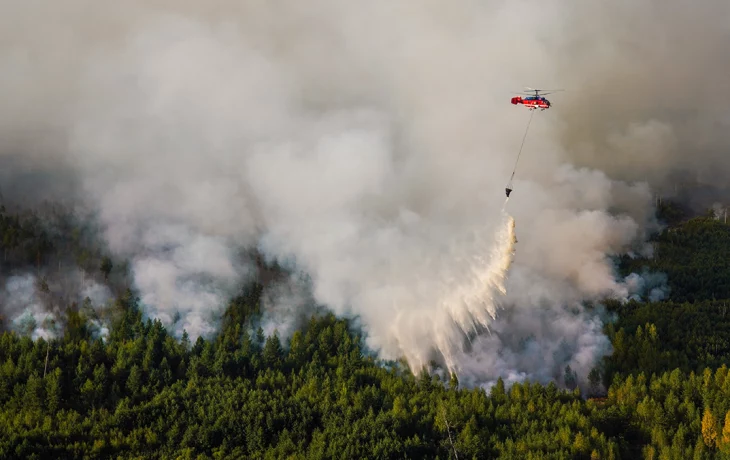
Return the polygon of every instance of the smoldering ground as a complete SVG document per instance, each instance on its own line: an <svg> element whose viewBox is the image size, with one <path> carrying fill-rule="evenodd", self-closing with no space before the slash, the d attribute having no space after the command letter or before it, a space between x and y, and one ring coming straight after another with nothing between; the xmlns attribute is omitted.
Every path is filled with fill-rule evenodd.
<svg viewBox="0 0 730 460"><path fill-rule="evenodd" d="M272 258L285 259L310 277L312 298L340 314L357 315L368 335L368 344L387 358L408 356L415 368L439 351L476 383L510 374L542 378L569 364L582 375L611 347L599 329L603 318L580 303L609 295L627 299L634 284L616 278L609 256L649 250L642 242L654 227L651 188L666 185L665 171L682 170L695 175L725 169L726 117L705 91L727 85L716 71L724 62L728 5L711 1L691 9L680 2L584 3L385 1L346 5L329 0L306 2L212 1L200 6L162 1L120 3L111 8L80 1L45 7L15 1L1 18L0 139L3 165L22 160L43 172L70 171L59 178L44 173L42 190L57 190L72 177L73 190L98 211L111 252L127 258L148 313L193 336L211 331L211 316L251 273L251 265L237 256L237 248L255 246ZM535 115L506 210L517 220L517 250L505 284L507 295L479 285L481 311L463 286L465 279L479 279L488 267L497 232L504 227L504 191L529 114L507 100L524 85L566 88L553 96L553 109ZM454 351L471 316L489 324L492 334L467 355ZM533 337L543 350L560 349L549 359L537 359L509 337Z"/></svg>

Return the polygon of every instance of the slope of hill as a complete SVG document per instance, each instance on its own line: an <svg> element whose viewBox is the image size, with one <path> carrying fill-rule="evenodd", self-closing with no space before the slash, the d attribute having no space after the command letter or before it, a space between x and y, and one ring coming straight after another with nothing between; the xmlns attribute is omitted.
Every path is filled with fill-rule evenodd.
<svg viewBox="0 0 730 460"><path fill-rule="evenodd" d="M0 335L0 455L4 458L451 458L644 458L719 458L730 453L730 379L725 365L730 357L728 303L730 299L730 274L726 255L730 252L730 227L710 217L698 217L669 228L656 237L657 258L649 260L623 260L622 270L647 268L668 274L671 291L669 300L657 302L606 303L619 319L605 327L615 350L600 369L579 378L591 381L592 394L527 383L506 388L501 380L489 391L460 388L457 378L413 374L403 365L384 366L364 353L359 335L348 322L329 315L313 317L285 343L252 326L259 312L261 285L249 286L231 301L215 340L176 340L158 321L144 321L133 293L121 294L107 314L112 324L105 341L96 337L91 328L88 309L68 308L62 338L32 340L9 330ZM18 264L32 265L39 256L53 261L56 240L21 218L3 213L0 219L2 249ZM79 238L69 243L68 253L90 254L103 275L112 269L97 250L85 250ZM601 391L601 379L609 388Z"/></svg>

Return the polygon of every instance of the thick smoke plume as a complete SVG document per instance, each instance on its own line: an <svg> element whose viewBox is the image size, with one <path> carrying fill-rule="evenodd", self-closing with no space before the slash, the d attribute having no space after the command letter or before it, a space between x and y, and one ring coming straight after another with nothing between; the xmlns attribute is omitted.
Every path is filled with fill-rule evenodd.
<svg viewBox="0 0 730 460"><path fill-rule="evenodd" d="M412 367L440 358L476 384L498 377L560 379L566 364L583 376L611 347L600 331L605 318L582 303L608 296L624 299L661 286L616 278L610 257L624 253L649 254L644 238L654 228L651 186L672 186L673 174L684 173L696 180L715 180L730 164L722 154L728 144L726 75L728 2L572 2L374 1L347 5L330 0L268 2L216 0L197 5L162 0L105 5L77 0L56 6L12 1L0 19L0 185L6 200L34 202L48 197L82 203L98 213L111 252L131 260L132 274L148 313L193 337L211 332L226 298L255 273L239 249L252 246L308 275L311 293L283 289L282 312L293 310L309 296L340 314L357 316L367 332L369 345L388 358L407 356ZM518 243L504 286L480 283L494 262L490 256L508 223L502 213L504 190L529 113L509 104L510 93L525 85L567 89L552 96L553 109L535 115L506 210L515 220ZM277 326L292 329L270 300L266 310Z"/></svg>

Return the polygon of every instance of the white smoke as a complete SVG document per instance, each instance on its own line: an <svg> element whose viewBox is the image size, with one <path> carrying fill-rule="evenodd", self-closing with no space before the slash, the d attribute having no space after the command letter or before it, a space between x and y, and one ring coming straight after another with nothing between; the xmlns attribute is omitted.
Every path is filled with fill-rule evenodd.
<svg viewBox="0 0 730 460"><path fill-rule="evenodd" d="M8 145L53 164L59 157L80 181L86 197L98 207L109 245L115 254L129 258L147 313L192 336L211 332L226 300L252 273L234 248L256 245L271 258L290 260L311 278L312 297L339 314L357 316L367 331L368 344L388 359L405 355L416 368L440 351L451 366L478 383L502 376L548 378L567 363L582 373L610 348L601 331L602 317L581 304L607 295L625 300L637 291L635 279L619 280L610 257L626 253L650 254L642 242L652 229L650 188L645 184L619 182L598 169L572 165L601 164L617 174L640 178L669 149L673 158L687 131L672 132L674 124L656 120L648 101L632 113L613 97L598 97L591 90L603 81L593 67L620 74L625 88L642 60L622 58L623 36L590 36L591 25L604 26L602 17L575 18L570 5L548 7L510 2L377 1L346 5L329 0L266 3L217 0L196 6L157 0L154 4L126 2L109 11L78 4L65 5L59 19L11 28L19 17L55 17L18 4L8 16L14 47L0 47L0 61L10 68L0 86L9 115L0 119L2 132L15 133ZM517 221L517 252L502 294L501 280L486 288L481 277L490 270L497 233L507 227L502 214L503 194L529 114L509 103L509 93L525 85L557 85L570 89L552 97L553 109L535 114L506 211ZM477 338L468 355L459 351L467 329L486 327L492 332ZM591 112L596 96L618 117L607 121ZM267 313L276 327L292 328L269 303ZM537 13L544 19L527 29L514 24ZM301 303L298 296L280 303L282 313ZM648 155L639 172L631 170L635 156ZM595 58L577 51L601 47ZM523 346L509 338L535 336ZM31 95L48 101L48 108L33 103ZM664 76L662 66L653 61L649 69ZM507 266L495 270L499 281ZM34 135L23 136L19 123ZM592 119L600 128L582 124Z"/></svg>
<svg viewBox="0 0 730 460"><path fill-rule="evenodd" d="M185 330L194 339L202 335L207 335L214 331L218 320L217 315L240 287L248 268L236 258L235 246L224 238L191 232L188 227L177 225L158 225L145 232L140 242L148 251L145 255L136 254L132 263L132 272L140 292L142 305L150 315L157 318L180 337Z"/></svg>
<svg viewBox="0 0 730 460"><path fill-rule="evenodd" d="M9 316L11 329L30 336L34 339L41 337L47 340L58 337L64 317L63 310L74 302L77 306L88 305L96 315L96 311L103 311L112 296L108 288L100 284L80 270L73 269L65 271L62 277L57 274L40 278L33 274L29 273L11 275L4 280L4 286L0 291L0 309ZM93 318L94 327L102 337L108 335L108 327L101 318ZM70 298L66 295L70 292L75 293Z"/></svg>
<svg viewBox="0 0 730 460"><path fill-rule="evenodd" d="M480 385L487 389L491 388L501 376L507 386L530 379L545 384L551 381L562 383L564 370L568 365L575 371L581 383L585 381L588 374L600 358L611 352L611 346L607 337L602 334L602 328L607 319L600 308L589 312L581 304L557 305L545 304L539 305L517 305L503 312L491 326L489 334L484 334L475 339L469 352L459 357L463 368L458 378L465 386Z"/></svg>
<svg viewBox="0 0 730 460"><path fill-rule="evenodd" d="M41 337L47 340L57 337L52 322L56 320L55 315L45 309L36 289L36 280L34 276L28 274L21 276L12 276L6 281L4 289L1 294L4 311L15 312L15 316L12 319L12 327L19 332L30 335L33 340Z"/></svg>
<svg viewBox="0 0 730 460"><path fill-rule="evenodd" d="M311 286L307 279L294 273L286 279L272 283L264 290L261 305L261 316L260 321L264 333L267 337L276 333L282 340L290 337L293 332L302 324L302 319L308 314L313 313L316 301L311 294Z"/></svg>
<svg viewBox="0 0 730 460"><path fill-rule="evenodd" d="M640 301L645 299L651 302L656 302L666 299L670 293L670 289L667 283L668 279L667 275L662 273L652 273L645 269L641 274L633 273L625 277L624 281L627 288L627 294L630 299Z"/></svg>

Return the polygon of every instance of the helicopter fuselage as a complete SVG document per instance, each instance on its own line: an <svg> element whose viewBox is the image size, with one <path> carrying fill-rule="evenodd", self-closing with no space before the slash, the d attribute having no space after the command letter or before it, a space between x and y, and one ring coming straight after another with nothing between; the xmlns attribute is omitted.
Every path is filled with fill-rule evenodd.
<svg viewBox="0 0 730 460"><path fill-rule="evenodd" d="M530 110L539 109L544 110L550 108L551 104L549 100L544 97L540 96L530 96L526 97L516 96L511 99L511 103L514 105L521 104L525 106Z"/></svg>

